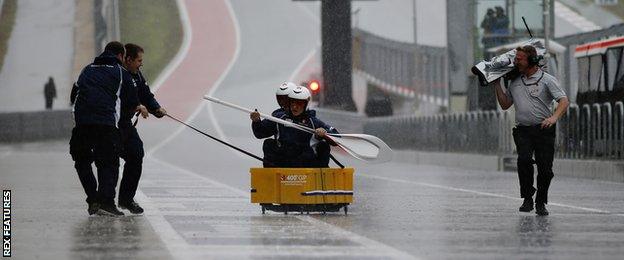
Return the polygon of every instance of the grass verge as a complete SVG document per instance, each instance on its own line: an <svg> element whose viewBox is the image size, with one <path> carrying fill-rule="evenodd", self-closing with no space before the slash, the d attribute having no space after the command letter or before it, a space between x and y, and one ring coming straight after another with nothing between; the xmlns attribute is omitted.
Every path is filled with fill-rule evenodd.
<svg viewBox="0 0 624 260"><path fill-rule="evenodd" d="M16 10L17 10L17 0L5 0L2 9L0 16L0 72L2 69L5 55L6 55L8 45L8 41L10 37L12 30L14 26Z"/></svg>
<svg viewBox="0 0 624 260"><path fill-rule="evenodd" d="M183 36L183 30L179 15L179 11L175 0L134 0L130 1L119 1L120 15L120 25L121 41L124 43L134 43L144 48L144 64L142 70L147 79L153 81L179 50Z"/></svg>

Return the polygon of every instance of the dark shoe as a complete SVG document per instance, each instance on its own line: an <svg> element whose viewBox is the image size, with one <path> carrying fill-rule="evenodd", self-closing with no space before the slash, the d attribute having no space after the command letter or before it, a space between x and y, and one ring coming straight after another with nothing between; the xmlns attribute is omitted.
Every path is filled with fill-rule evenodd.
<svg viewBox="0 0 624 260"><path fill-rule="evenodd" d="M143 208L139 206L139 204L132 200L133 201L127 202L121 202L119 203L119 207L122 209L126 209L130 211L131 213L136 214L140 214L144 212Z"/></svg>
<svg viewBox="0 0 624 260"><path fill-rule="evenodd" d="M100 207L100 204L95 202L88 204L88 211L89 215L93 215L97 213Z"/></svg>
<svg viewBox="0 0 624 260"><path fill-rule="evenodd" d="M520 212L531 212L534 208L533 202L532 198L525 198L523 203L519 209Z"/></svg>
<svg viewBox="0 0 624 260"><path fill-rule="evenodd" d="M111 216L121 216L125 215L123 212L119 211L115 205L113 204L101 204L99 209L97 212L98 215Z"/></svg>
<svg viewBox="0 0 624 260"><path fill-rule="evenodd" d="M545 216L549 215L549 213L547 209L545 208L545 204L541 203L537 203L535 204L536 214L541 216Z"/></svg>

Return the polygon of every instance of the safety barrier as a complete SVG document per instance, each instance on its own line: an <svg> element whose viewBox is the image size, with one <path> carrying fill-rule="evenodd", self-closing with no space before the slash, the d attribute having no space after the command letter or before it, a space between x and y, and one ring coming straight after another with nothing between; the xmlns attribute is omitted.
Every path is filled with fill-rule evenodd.
<svg viewBox="0 0 624 260"><path fill-rule="evenodd" d="M513 119L508 112L486 111L475 111L465 113L441 114L430 116L413 116L397 118L372 118L365 124L364 132L376 135L387 141L393 148L404 149L414 149L428 151L453 152L462 152L467 153L476 152L484 154L500 154L509 153L513 149L510 129L513 124Z"/></svg>
<svg viewBox="0 0 624 260"><path fill-rule="evenodd" d="M393 149L412 149L426 151L472 153L486 154L507 155L515 153L515 147L511 131L515 120L512 112L506 111L474 111L465 113L442 114L428 116L409 116L372 118L366 121L364 128L365 133L375 135L386 141ZM557 123L557 134L555 152L556 157L572 159L602 159L611 160L624 159L624 104L620 101L613 105L609 103L601 104L584 105L580 108L573 104L568 108L567 112Z"/></svg>
<svg viewBox="0 0 624 260"><path fill-rule="evenodd" d="M22 112L0 113L0 143L10 143L34 141L53 139L68 139L71 135L71 131L74 125L74 121L70 110L51 110L49 111Z"/></svg>
<svg viewBox="0 0 624 260"><path fill-rule="evenodd" d="M347 132L360 132L356 125L363 124L363 132L377 136L385 140L393 149L410 149L426 151L473 153L497 155L509 155L514 153L515 149L511 132L515 121L512 111L476 111L464 113L442 114L427 116L406 116L367 118L354 114L334 113L320 109L319 113L329 122L345 122L335 126ZM566 113L557 123L557 134L555 152L556 157L571 159L595 159L618 160L624 159L624 103L620 101L613 104L609 103L578 106L571 104ZM16 142L31 141L70 137L73 124L71 110L53 110L51 111L0 113L0 142ZM336 118L349 118L340 120Z"/></svg>
<svg viewBox="0 0 624 260"><path fill-rule="evenodd" d="M354 72L361 74L368 80L386 91L408 99L418 99L442 106L448 106L447 69L446 48L442 47L427 46L395 41L383 38L362 30L354 29L353 36L353 64Z"/></svg>

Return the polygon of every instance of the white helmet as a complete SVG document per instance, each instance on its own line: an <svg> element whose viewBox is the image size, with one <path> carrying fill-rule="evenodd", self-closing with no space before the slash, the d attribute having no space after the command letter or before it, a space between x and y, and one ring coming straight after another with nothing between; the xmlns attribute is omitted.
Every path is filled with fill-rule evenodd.
<svg viewBox="0 0 624 260"><path fill-rule="evenodd" d="M290 93L291 89L295 88L296 86L294 83L290 82L285 82L281 84L276 91L276 95L280 95L279 96L283 95L287 95Z"/></svg>
<svg viewBox="0 0 624 260"><path fill-rule="evenodd" d="M308 89L304 87L300 86L296 86L296 87L292 89L288 95L289 98L299 100L305 100L309 101L311 96L311 95Z"/></svg>

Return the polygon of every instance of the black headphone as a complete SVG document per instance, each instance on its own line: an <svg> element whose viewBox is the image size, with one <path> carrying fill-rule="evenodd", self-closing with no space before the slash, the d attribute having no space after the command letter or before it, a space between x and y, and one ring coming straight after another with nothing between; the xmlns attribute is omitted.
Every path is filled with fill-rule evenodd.
<svg viewBox="0 0 624 260"><path fill-rule="evenodd" d="M543 56L541 55L531 55L527 57L529 66L530 65L539 65L539 61L543 59Z"/></svg>

